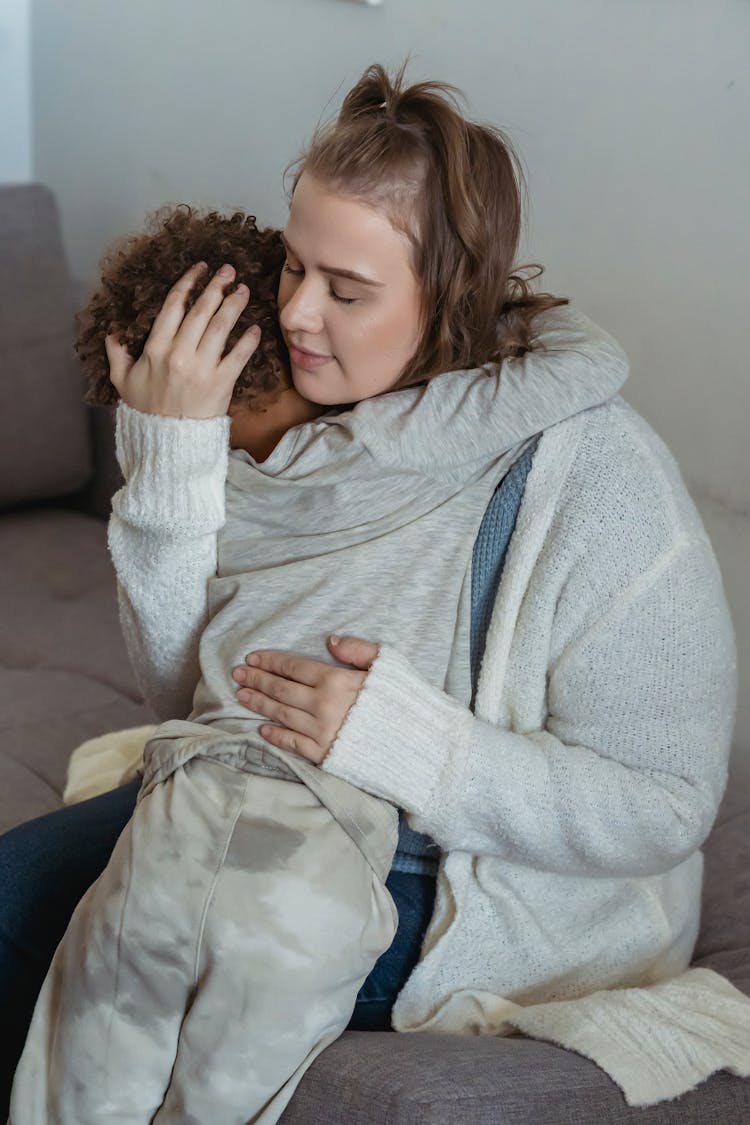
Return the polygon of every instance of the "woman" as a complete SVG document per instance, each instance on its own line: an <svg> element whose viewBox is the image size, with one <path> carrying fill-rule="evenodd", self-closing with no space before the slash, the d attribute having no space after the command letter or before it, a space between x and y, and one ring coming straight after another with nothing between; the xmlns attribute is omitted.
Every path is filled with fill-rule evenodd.
<svg viewBox="0 0 750 1125"><path fill-rule="evenodd" d="M399 959L390 958L391 979L368 981L387 1010L397 993L392 1022L395 1030L437 1029L505 1033L542 1001L581 997L598 989L663 980L687 968L698 927L702 842L710 830L724 786L735 693L733 639L716 562L669 452L635 414L618 400L546 429L537 448L501 582L478 583L477 644L489 624L473 709L426 683L393 647L348 637L331 650L345 667L334 671L304 657L263 653L241 673L253 688L252 709L278 721L266 737L405 810L410 826L429 837L413 840L416 857L440 857L434 912L428 871L423 902ZM505 347L526 345L534 299L503 300L482 239L481 214L467 207L456 185L472 180L495 201L467 139L475 135L433 90L394 90L377 70L350 94L349 119L375 118L390 139L338 188L387 211L394 227L400 220L415 243L415 273L425 266L419 226L435 225L436 180L424 177L425 134L447 155L443 202L459 229L455 257L444 256L444 278L423 275L423 307L436 310L435 325L420 337L406 322L382 351L400 385L467 362L482 351L502 314ZM336 323L321 312L324 280L326 301L367 301L365 288L344 294L331 288L330 262L313 259L290 235L290 277L302 278L282 311L297 389L315 401L339 403L353 386L347 376L369 358L366 345L351 357L337 352ZM146 637L151 660L138 666L153 688L149 699L186 697L186 648L161 661ZM495 494L501 509L515 495L510 531L531 462L528 457ZM505 215L492 229L509 233L505 296L518 234ZM130 813L125 790L100 800L120 809L120 828ZM314 147L303 167L325 181L325 161ZM481 546L498 546L496 509ZM205 380L209 419L215 416L214 388ZM361 287L376 279L355 278L352 262L344 280ZM339 169L351 137L345 136L332 164ZM482 551L475 553L475 578L483 569Z"/></svg>

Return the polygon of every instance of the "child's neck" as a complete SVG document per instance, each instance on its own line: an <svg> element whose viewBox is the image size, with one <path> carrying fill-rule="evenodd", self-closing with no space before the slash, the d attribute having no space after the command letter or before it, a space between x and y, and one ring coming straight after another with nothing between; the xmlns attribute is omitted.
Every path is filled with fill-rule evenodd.
<svg viewBox="0 0 750 1125"><path fill-rule="evenodd" d="M230 404L228 412L231 418L230 435L230 448L243 448L258 462L265 461L288 429L320 416L326 407L305 400L293 386L284 390L277 401L269 405L263 413L252 412L243 402Z"/></svg>

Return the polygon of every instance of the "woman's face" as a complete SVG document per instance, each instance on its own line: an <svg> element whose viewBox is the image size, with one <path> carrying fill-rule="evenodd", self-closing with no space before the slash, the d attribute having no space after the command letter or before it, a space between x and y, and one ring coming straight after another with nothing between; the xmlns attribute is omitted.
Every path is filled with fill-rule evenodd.
<svg viewBox="0 0 750 1125"><path fill-rule="evenodd" d="M278 296L279 319L289 352L294 386L301 395L312 402L331 405L352 403L390 390L414 354L420 341L420 288L410 266L409 243L381 212L354 198L340 194L305 171L297 182L283 236L288 258L282 272Z"/></svg>

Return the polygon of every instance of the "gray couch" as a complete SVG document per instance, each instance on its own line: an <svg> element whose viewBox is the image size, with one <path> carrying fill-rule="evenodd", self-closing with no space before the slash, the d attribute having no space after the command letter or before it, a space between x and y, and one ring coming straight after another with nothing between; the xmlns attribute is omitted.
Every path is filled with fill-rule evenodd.
<svg viewBox="0 0 750 1125"><path fill-rule="evenodd" d="M65 264L53 195L41 185L0 187L0 553L3 581L0 587L1 709L3 736L0 751L0 831L60 806L69 754L83 740L110 731L156 721L137 690L119 629L114 576L105 541L109 501L120 480L113 452L112 410L84 406L81 380L70 345L75 294ZM633 1110L610 1078L588 1059L544 1042L523 1038L465 1037L432 1033L409 1034L346 1032L309 1068L282 1119L285 1125L541 1125L629 1123L739 1125L750 1121L750 1081L720 1072L682 1098L647 1109ZM706 865L703 924L693 964L715 969L750 996L750 793L729 791L705 849Z"/></svg>

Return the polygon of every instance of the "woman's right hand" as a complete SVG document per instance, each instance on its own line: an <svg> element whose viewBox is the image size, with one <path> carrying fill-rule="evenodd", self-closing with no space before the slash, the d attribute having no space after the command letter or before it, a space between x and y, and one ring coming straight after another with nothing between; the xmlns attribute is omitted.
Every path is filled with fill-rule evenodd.
<svg viewBox="0 0 750 1125"><path fill-rule="evenodd" d="M227 414L236 380L258 345L261 330L254 326L243 334L228 354L222 359L227 338L249 299L248 286L242 286L225 298L224 289L235 277L234 267L222 266L186 315L185 304L188 293L206 268L205 263L199 263L186 272L170 290L152 326L141 356L136 361L113 334L105 338L111 381L127 405L141 412L173 417L210 418Z"/></svg>

